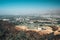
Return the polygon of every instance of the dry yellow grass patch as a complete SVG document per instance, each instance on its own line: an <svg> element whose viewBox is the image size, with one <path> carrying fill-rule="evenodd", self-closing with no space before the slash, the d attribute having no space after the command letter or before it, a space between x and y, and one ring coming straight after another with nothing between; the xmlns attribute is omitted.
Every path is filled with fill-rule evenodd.
<svg viewBox="0 0 60 40"><path fill-rule="evenodd" d="M16 26L15 29L18 30L24 30L29 29L25 26Z"/></svg>

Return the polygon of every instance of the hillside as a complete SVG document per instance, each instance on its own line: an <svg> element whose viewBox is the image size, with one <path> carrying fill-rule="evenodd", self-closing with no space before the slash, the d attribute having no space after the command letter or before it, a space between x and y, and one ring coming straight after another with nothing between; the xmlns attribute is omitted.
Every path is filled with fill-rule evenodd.
<svg viewBox="0 0 60 40"><path fill-rule="evenodd" d="M27 28L26 26L16 26L12 23L5 21L0 20L0 40L60 40L59 36L60 38L60 27L54 31L52 30L36 30L35 28L35 30ZM53 29L52 26L51 28Z"/></svg>

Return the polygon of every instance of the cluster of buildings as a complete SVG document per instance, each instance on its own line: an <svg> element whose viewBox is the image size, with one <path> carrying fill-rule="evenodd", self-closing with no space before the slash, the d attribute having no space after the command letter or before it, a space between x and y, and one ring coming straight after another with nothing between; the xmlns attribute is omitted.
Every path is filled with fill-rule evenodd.
<svg viewBox="0 0 60 40"><path fill-rule="evenodd" d="M59 24L60 26L59 22L60 24L60 19L58 20L55 18L47 18L41 17L37 16L39 17L34 16L30 16L18 17L14 16L16 17L13 17L3 18L1 19L0 17L0 20L7 21L14 23L16 25L23 25L27 26L32 29L35 29L33 28L38 29L39 29L42 27L54 25L58 25ZM39 27L40 27L40 28L39 28Z"/></svg>

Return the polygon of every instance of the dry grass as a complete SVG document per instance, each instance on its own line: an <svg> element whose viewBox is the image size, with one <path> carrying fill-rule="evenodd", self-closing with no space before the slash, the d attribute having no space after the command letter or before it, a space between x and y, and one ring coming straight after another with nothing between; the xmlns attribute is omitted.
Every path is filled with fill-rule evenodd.
<svg viewBox="0 0 60 40"><path fill-rule="evenodd" d="M15 29L18 30L24 30L29 29L25 26L15 26Z"/></svg>

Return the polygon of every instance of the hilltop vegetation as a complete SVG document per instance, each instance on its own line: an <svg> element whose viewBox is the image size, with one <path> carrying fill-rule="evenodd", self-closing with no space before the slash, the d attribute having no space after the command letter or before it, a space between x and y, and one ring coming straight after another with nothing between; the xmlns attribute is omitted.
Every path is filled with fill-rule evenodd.
<svg viewBox="0 0 60 40"><path fill-rule="evenodd" d="M22 29L23 27L21 27L21 28L17 27L17 29L14 24L6 21L2 21L2 20L0 20L0 40L60 40L59 36L60 37L60 30L57 28L56 30L54 27L53 29L55 29L55 30L52 30L53 32L47 31L47 30L44 30L44 31L38 31L38 30L25 30L29 28ZM52 28L52 27L51 27ZM18 29L19 29L19 30ZM59 32L58 31L59 31ZM49 33L48 32L49 32Z"/></svg>

